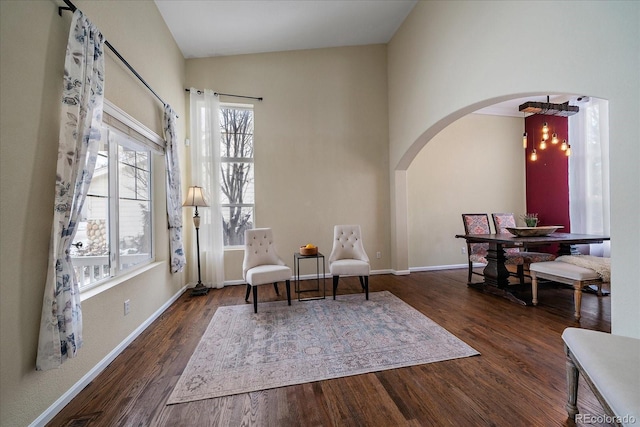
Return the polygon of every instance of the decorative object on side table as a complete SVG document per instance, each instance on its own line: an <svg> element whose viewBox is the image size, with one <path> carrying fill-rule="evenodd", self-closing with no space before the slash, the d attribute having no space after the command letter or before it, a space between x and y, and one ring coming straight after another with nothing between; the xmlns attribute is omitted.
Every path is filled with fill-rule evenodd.
<svg viewBox="0 0 640 427"><path fill-rule="evenodd" d="M318 253L318 247L310 243L309 244L301 246L300 249L300 254L304 256L310 256L317 255Z"/></svg>
<svg viewBox="0 0 640 427"><path fill-rule="evenodd" d="M191 291L191 295L194 296L206 295L209 289L202 283L201 278L200 253L199 242L199 234L200 218L198 212L198 207L208 207L204 193L203 188L196 186L189 187L187 197L182 207L195 207L195 212L193 218L193 220L196 232L197 254L198 277L198 281L195 287Z"/></svg>
<svg viewBox="0 0 640 427"><path fill-rule="evenodd" d="M538 223L538 214L536 213L527 213L523 215L521 215L521 216L527 227L536 227Z"/></svg>

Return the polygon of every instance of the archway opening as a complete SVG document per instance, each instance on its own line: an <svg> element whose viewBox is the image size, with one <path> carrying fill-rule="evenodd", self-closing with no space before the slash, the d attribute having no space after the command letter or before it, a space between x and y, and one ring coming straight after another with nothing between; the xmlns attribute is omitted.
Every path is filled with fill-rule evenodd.
<svg viewBox="0 0 640 427"><path fill-rule="evenodd" d="M396 230L406 230L406 249L407 268L398 270L407 272L434 269L466 267L465 243L453 237L462 231L461 214L483 212L513 212L517 214L525 213L527 209L527 192L526 169L528 160L522 145L522 134L525 126L524 115L516 109L525 100L545 99L546 95L518 96L495 103L495 98L466 108L450 115L425 132L416 142L421 148L411 147L415 152L409 162L407 156L402 158L407 164L406 170L396 170L395 178L396 194ZM574 103L577 96L559 95L552 99L567 99ZM399 259L402 258L401 238L397 238ZM399 208L405 207L406 223L402 224L403 219ZM603 232L608 234L608 217ZM608 157L604 168L608 178Z"/></svg>

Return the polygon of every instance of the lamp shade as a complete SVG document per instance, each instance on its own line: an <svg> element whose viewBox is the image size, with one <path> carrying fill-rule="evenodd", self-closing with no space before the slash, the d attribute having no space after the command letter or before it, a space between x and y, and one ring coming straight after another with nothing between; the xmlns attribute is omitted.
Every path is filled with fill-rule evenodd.
<svg viewBox="0 0 640 427"><path fill-rule="evenodd" d="M187 196L183 206L198 207L200 206L205 207L209 206L206 200L203 188L198 186L191 186L188 190Z"/></svg>

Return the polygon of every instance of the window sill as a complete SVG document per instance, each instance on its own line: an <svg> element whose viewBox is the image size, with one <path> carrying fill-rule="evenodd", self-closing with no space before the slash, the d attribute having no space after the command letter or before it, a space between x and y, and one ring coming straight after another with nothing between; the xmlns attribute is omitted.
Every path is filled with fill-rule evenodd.
<svg viewBox="0 0 640 427"><path fill-rule="evenodd" d="M80 296L82 302L118 285L139 275L165 264L165 261L159 261L157 262L152 262L135 270L115 277L88 289L82 290Z"/></svg>

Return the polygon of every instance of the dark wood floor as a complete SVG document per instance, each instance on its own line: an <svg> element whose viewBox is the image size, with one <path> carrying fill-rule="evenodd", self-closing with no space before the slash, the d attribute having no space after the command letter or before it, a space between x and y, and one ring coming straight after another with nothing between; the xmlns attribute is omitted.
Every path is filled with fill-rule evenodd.
<svg viewBox="0 0 640 427"><path fill-rule="evenodd" d="M220 398L167 406L166 401L218 306L244 304L245 286L233 286L211 291L204 297L182 296L48 424L55 426L405 426L573 426L565 411L565 364L561 336L563 329L572 326L610 332L610 298L587 294L583 296L581 324L573 320L572 290L548 287L539 292L540 304L536 307L518 305L496 296L466 287L466 269L416 273L406 276L379 275L370 277L371 292L388 290L479 351L478 356ZM578 406L582 414L603 415L603 410L585 383L581 379ZM340 281L339 293L361 292L356 279L348 278ZM260 288L262 301L279 299L271 286Z"/></svg>

